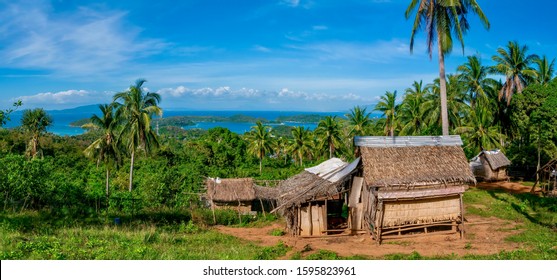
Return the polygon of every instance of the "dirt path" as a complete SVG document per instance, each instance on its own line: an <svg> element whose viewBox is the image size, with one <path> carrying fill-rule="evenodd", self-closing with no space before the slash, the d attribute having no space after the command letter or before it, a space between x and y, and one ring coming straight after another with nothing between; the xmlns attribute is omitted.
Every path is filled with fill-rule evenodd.
<svg viewBox="0 0 557 280"><path fill-rule="evenodd" d="M461 256L468 254L478 254L482 255L498 253L502 250L513 250L522 248L521 244L507 242L503 239L510 235L518 233L517 223L493 218L484 218L467 214L465 228L465 239L460 239L460 234L428 235L418 235L410 238L385 240L382 245L377 245L375 241L367 234L352 236L348 236L317 238L305 238L285 236L273 236L269 233L274 229L285 229L284 224L278 223L260 228L236 228L221 226L215 228L221 232L251 241L263 246L275 246L279 241L292 248L286 258L297 252L301 252L305 255L314 253L320 250L327 250L335 252L341 256L361 255L366 256L379 257L389 254L401 253L409 254L415 251L424 256L436 256L454 254Z"/></svg>
<svg viewBox="0 0 557 280"><path fill-rule="evenodd" d="M531 186L525 186L517 182L511 182L502 181L498 182L482 182L478 183L477 188L488 190L491 189L497 189L506 191L512 193L525 193L530 192L531 188ZM542 190L538 187L537 186L535 192L539 192Z"/></svg>

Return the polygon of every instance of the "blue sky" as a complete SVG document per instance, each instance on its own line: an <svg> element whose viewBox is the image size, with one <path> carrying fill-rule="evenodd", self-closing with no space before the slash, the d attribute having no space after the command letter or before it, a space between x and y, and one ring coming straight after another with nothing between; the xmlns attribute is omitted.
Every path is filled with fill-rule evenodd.
<svg viewBox="0 0 557 280"><path fill-rule="evenodd" d="M70 108L86 104L109 103L113 94L124 90L138 78L145 78L147 90L160 93L162 97L161 108L172 109L337 111L347 110L356 105L372 104L387 91L398 90L400 98L415 79L428 83L438 76L437 57L430 60L426 52L423 33L419 33L413 54L408 49L412 21L404 19L404 12L410 0L364 0L328 1L310 0L169 1L165 0L149 1L0 1L0 108L7 108L15 99L22 99L26 108L42 107L48 109ZM528 45L531 53L557 57L556 2L550 0L526 2L515 0L495 1L477 0L490 21L491 29L486 31L475 16L471 17L471 28L465 39L465 54L458 44L445 62L449 74L465 61L465 55L481 54L483 64L492 65L491 57L498 47L505 46L510 39Z"/></svg>

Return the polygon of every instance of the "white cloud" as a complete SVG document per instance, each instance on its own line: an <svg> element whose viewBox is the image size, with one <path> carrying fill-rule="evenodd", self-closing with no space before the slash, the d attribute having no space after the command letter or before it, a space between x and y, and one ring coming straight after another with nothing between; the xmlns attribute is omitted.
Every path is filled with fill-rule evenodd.
<svg viewBox="0 0 557 280"><path fill-rule="evenodd" d="M260 45L255 45L253 48L253 50L260 52L267 53L271 52L271 49L268 48Z"/></svg>
<svg viewBox="0 0 557 280"><path fill-rule="evenodd" d="M107 92L100 93L98 92L83 90L67 90L65 91L40 93L33 95L15 97L14 100L21 100L26 108L39 107L51 108L76 106L83 105L103 103L110 103L113 93Z"/></svg>
<svg viewBox="0 0 557 280"><path fill-rule="evenodd" d="M19 68L33 68L53 71L57 73L71 76L84 75L117 69L130 60L160 52L166 45L163 41L152 39L139 39L140 29L126 24L125 19L126 13L119 11L98 11L86 8L82 8L71 14L53 15L51 6L43 2L36 3L20 3L6 4L7 8L0 12L0 17L4 19L0 24L0 30L8 30L0 36L0 41L3 45L0 57L0 66Z"/></svg>
<svg viewBox="0 0 557 280"><path fill-rule="evenodd" d="M323 25L316 25L311 27L313 28L311 29L318 31L323 30L327 30L328 28L327 26Z"/></svg>
<svg viewBox="0 0 557 280"><path fill-rule="evenodd" d="M300 0L281 0L280 4L286 5L292 7L298 7L300 3Z"/></svg>

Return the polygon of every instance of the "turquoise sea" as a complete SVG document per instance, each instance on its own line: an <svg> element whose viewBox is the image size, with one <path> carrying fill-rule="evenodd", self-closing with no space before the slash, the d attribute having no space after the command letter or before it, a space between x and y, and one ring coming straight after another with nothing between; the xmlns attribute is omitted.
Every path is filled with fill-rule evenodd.
<svg viewBox="0 0 557 280"><path fill-rule="evenodd" d="M316 114L324 116L337 116L342 119L348 112L310 112L288 111L227 111L173 110L164 110L163 117L180 116L209 116L226 117L240 114L253 117L266 119L270 121L276 120L279 116L291 116ZM69 124L74 121L90 117L94 114L100 114L99 108L95 105L91 105L71 109L61 110L47 110L48 114L52 116L53 120L53 125L46 130L51 133L63 136L74 136L86 132L79 127L71 127ZM242 134L250 130L254 123L216 122L200 122L195 125L183 127L185 129L191 129L195 128L206 129L217 127L223 127L228 129L235 133ZM20 125L22 110L11 113L11 121L6 124L5 128L12 128ZM316 128L317 123L289 122L278 124L270 124L270 126L284 125L293 126L303 126L312 130Z"/></svg>

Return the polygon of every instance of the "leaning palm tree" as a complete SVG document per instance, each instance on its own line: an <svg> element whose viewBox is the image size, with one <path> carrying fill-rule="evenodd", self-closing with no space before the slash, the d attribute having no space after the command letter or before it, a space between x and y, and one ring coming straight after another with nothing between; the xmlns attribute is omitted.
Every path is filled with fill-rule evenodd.
<svg viewBox="0 0 557 280"><path fill-rule="evenodd" d="M260 174L262 174L262 161L266 154L272 151L273 143L273 137L268 127L264 126L261 121L257 121L255 126L252 127L250 132L248 133L247 138L249 144L248 148L248 152L256 156L259 160L259 164Z"/></svg>
<svg viewBox="0 0 557 280"><path fill-rule="evenodd" d="M95 114L90 118L91 125L94 130L97 130L102 132L101 136L85 149L84 154L88 157L97 159L97 167L103 162L106 169L106 175L105 184L107 199L109 195L109 186L110 166L118 162L120 153L117 144L116 135L119 123L119 120L115 118L112 104L98 105L102 113L101 118Z"/></svg>
<svg viewBox="0 0 557 280"><path fill-rule="evenodd" d="M486 76L489 74L489 67L481 65L480 57L476 55L474 56L468 56L465 64L458 66L457 71L459 80L467 86L469 95L470 103L471 107L474 108L476 103L477 99L487 99L486 89L496 81Z"/></svg>
<svg viewBox="0 0 557 280"><path fill-rule="evenodd" d="M125 142L131 158L129 177L129 191L132 192L133 180L133 173L134 161L136 152L140 150L148 153L154 148L158 147L159 144L156 133L151 128L151 118L155 115L162 116L162 110L158 105L161 99L160 94L143 91L143 84L147 81L143 79L138 79L134 85L130 86L127 91L118 93L114 95L114 102L116 109L116 118L123 121L123 125L120 140Z"/></svg>
<svg viewBox="0 0 557 280"><path fill-rule="evenodd" d="M537 70L537 83L542 84L546 84L550 82L554 74L554 68L555 60L554 58L551 62L547 62L549 61L545 55L541 58L538 58L534 59L534 63L535 63L537 67L536 72Z"/></svg>
<svg viewBox="0 0 557 280"><path fill-rule="evenodd" d="M29 109L23 111L22 119L21 120L23 129L31 134L31 139L28 145L26 152L27 156L31 158L35 158L42 154L40 147L40 142L39 142L41 134L45 132L47 128L51 125L53 121L50 115L47 114L46 111L41 108L31 110Z"/></svg>
<svg viewBox="0 0 557 280"><path fill-rule="evenodd" d="M475 0L456 0L452 1L444 0L412 0L404 13L407 20L416 10L410 41L410 50L413 51L415 35L422 27L426 34L427 50L431 60L433 43L437 41L439 65L440 89L442 128L442 135L448 135L449 131L447 104L447 93L445 75L445 69L444 56L451 52L453 44L453 34L461 44L464 52L464 45L463 36L469 28L467 16L470 11L478 15L485 28L489 29L489 21L478 4Z"/></svg>
<svg viewBox="0 0 557 280"><path fill-rule="evenodd" d="M469 114L468 97L466 93L466 89L464 84L458 80L458 76L454 75L447 75L447 106L449 114L448 117L450 131L456 127L461 126L462 119L466 117ZM430 131L438 132L438 130L442 128L442 121L440 109L440 105L441 101L440 96L440 79L435 79L433 84L428 85L431 92L424 96L425 101L422 106L423 106L424 119L428 126Z"/></svg>
<svg viewBox="0 0 557 280"><path fill-rule="evenodd" d="M368 131L370 124L371 126L370 115L372 113L366 113L366 108L357 106L350 110L350 114L346 115L348 119L350 129L348 133L350 137L357 136L365 136Z"/></svg>
<svg viewBox="0 0 557 280"><path fill-rule="evenodd" d="M335 150L339 148L342 142L342 130L338 121L335 116L328 116L319 122L317 127L315 131L316 135L320 138L319 144L319 148L324 150L325 148L328 149L329 154L329 158L332 158L335 152Z"/></svg>
<svg viewBox="0 0 557 280"><path fill-rule="evenodd" d="M529 82L534 81L537 77L536 71L530 66L538 56L536 55L527 55L528 49L527 45L521 46L515 41L510 41L508 44L506 49L500 47L496 50L499 55L495 55L491 58L497 63L492 69L492 72L496 74L500 74L505 76L505 81L499 93L499 100L504 99L509 106L514 93L521 93L524 88Z"/></svg>
<svg viewBox="0 0 557 280"><path fill-rule="evenodd" d="M292 129L292 134L293 138L292 142L290 146L290 150L295 156L299 160L300 166L303 166L303 158L307 155L311 155L313 147L314 149L312 134L310 130L302 126L299 126Z"/></svg>
<svg viewBox="0 0 557 280"><path fill-rule="evenodd" d="M382 116L386 119L384 130L386 136L394 136L394 134L398 113L399 105L396 104L397 91L396 90L392 92L387 91L384 95L380 97L380 101L375 106L374 110L382 112Z"/></svg>

